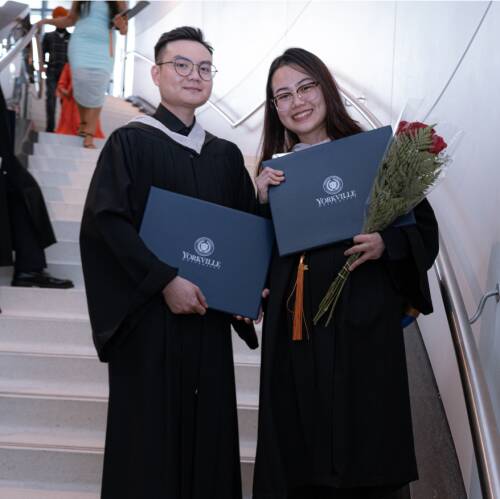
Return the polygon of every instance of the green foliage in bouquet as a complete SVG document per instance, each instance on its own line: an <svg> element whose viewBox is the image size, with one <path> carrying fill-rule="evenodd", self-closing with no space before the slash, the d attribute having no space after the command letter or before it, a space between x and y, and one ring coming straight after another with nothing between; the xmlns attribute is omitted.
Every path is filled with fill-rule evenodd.
<svg viewBox="0 0 500 499"><path fill-rule="evenodd" d="M388 227L399 217L407 213L423 200L426 194L437 181L446 162L446 156L441 156L432 151L436 135L432 125L407 131L403 130L395 135L380 166L371 191L369 205L363 226L362 233L369 233L378 232ZM356 254L350 256L327 291L314 318L315 326L327 311L330 311L325 325L329 324L345 283L350 274L350 266L360 255Z"/></svg>

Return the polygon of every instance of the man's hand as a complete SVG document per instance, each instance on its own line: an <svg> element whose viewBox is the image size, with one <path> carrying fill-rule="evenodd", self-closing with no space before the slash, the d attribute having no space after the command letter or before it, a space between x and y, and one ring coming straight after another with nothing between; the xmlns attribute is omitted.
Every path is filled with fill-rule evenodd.
<svg viewBox="0 0 500 499"><path fill-rule="evenodd" d="M197 314L204 315L208 307L206 300L199 287L198 287L191 282L177 275L163 290L162 293L166 304L174 314Z"/></svg>
<svg viewBox="0 0 500 499"><path fill-rule="evenodd" d="M268 201L268 191L270 185L278 185L285 180L283 171L265 167L257 177L256 179L256 183L259 201L262 204L266 204Z"/></svg>
<svg viewBox="0 0 500 499"><path fill-rule="evenodd" d="M350 256L358 253L362 255L351 265L349 270L352 271L367 260L375 260L381 257L385 249L385 245L381 235L377 232L369 234L361 234L354 237L353 240L355 244L344 253L345 256Z"/></svg>
<svg viewBox="0 0 500 499"><path fill-rule="evenodd" d="M248 318L240 316L241 315L235 315L234 317L238 320L243 320L246 324L251 324L252 320ZM263 315L262 305L259 310L258 318L255 320L255 324L259 324L262 321ZM265 299L269 296L269 289L265 288L262 292L262 298Z"/></svg>

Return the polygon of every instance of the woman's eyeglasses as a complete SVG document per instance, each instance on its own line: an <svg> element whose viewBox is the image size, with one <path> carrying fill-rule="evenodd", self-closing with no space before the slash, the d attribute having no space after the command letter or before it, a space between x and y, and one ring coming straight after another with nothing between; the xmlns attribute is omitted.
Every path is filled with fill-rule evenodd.
<svg viewBox="0 0 500 499"><path fill-rule="evenodd" d="M301 100L306 102L310 102L314 100L318 97L319 93L319 83L314 81L303 84L294 91L284 92L277 95L272 98L273 103L278 111L284 111L288 110L291 106L295 95Z"/></svg>

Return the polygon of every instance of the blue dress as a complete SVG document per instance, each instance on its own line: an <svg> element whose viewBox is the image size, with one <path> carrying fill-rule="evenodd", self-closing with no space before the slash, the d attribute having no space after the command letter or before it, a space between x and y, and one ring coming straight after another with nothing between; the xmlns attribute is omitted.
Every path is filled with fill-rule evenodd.
<svg viewBox="0 0 500 499"><path fill-rule="evenodd" d="M108 3L103 1L90 2L89 11L77 21L68 48L68 57L72 72L74 96L76 101L82 106L91 108L102 107L106 90L108 85L113 67L113 59L110 49L110 26L110 19Z"/></svg>

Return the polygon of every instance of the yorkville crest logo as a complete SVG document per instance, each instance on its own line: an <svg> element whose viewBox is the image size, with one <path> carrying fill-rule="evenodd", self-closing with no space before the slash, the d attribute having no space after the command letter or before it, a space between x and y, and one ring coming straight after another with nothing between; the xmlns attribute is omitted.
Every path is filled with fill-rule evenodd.
<svg viewBox="0 0 500 499"><path fill-rule="evenodd" d="M323 188L325 192L329 195L333 195L337 194L342 190L343 186L343 182L341 178L337 176L329 176L324 180L323 184Z"/></svg>
<svg viewBox="0 0 500 499"><path fill-rule="evenodd" d="M322 197L316 198L317 206L319 208L335 206L339 204L356 198L357 194L355 190L343 191L344 187L344 181L338 176L328 176L323 183L323 189L326 193L328 197Z"/></svg>
<svg viewBox="0 0 500 499"><path fill-rule="evenodd" d="M200 266L207 267L219 271L222 269L222 261L209 257L211 257L215 250L215 245L212 239L205 237L200 237L195 241L194 246L195 254L185 250L182 251L182 261L191 264L202 265Z"/></svg>
<svg viewBox="0 0 500 499"><path fill-rule="evenodd" d="M210 238L206 237L201 237L196 240L194 245L194 249L199 256L206 257L210 256L214 253L215 249L214 242Z"/></svg>

